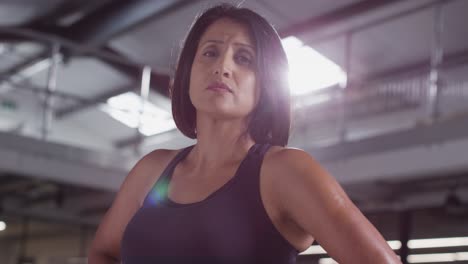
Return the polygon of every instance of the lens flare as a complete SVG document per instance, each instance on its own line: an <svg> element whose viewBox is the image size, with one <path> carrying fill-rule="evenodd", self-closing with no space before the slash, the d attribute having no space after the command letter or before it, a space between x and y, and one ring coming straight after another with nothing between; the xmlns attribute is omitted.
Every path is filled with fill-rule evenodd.
<svg viewBox="0 0 468 264"><path fill-rule="evenodd" d="M148 199L151 204L154 205L161 203L167 196L168 191L168 187L169 185L167 180L157 183L154 187L153 187L148 196L149 199Z"/></svg>

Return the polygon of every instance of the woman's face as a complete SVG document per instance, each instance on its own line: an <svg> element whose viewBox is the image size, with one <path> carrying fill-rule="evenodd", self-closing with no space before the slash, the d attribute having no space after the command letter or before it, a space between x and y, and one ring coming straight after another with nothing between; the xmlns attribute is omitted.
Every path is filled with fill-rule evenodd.
<svg viewBox="0 0 468 264"><path fill-rule="evenodd" d="M199 113L202 112L223 119L233 119L246 117L254 108L258 100L259 94L256 77L256 57L254 45L248 30L245 26L227 18L223 18L218 20L208 27L200 40L192 66L191 73L189 93L192 103Z"/></svg>

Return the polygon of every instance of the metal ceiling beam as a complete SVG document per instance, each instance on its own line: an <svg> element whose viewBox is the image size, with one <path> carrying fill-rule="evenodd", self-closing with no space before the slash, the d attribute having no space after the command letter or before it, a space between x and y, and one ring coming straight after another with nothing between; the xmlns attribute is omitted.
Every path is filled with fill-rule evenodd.
<svg viewBox="0 0 468 264"><path fill-rule="evenodd" d="M42 95L48 92L42 87L30 84L26 82L21 82L17 83L12 81L5 75L0 74L0 83L5 82L12 86L16 89L27 91L33 93ZM55 91L51 94L53 97L60 98L66 100L72 100L76 102L77 103L83 103L83 104L88 102L88 100L79 96L65 92L59 91ZM0 90L0 95L3 91Z"/></svg>
<svg viewBox="0 0 468 264"><path fill-rule="evenodd" d="M52 25L56 25L65 26L74 23L82 17L99 8L107 4L113 0L102 0L98 1L90 0L67 0L59 4L59 6L47 13L29 22L26 26L31 28L35 28L43 26Z"/></svg>
<svg viewBox="0 0 468 264"><path fill-rule="evenodd" d="M359 82L362 83L374 82L380 80L400 77L403 75L408 75L429 74L430 66L430 58L407 65L401 66L386 70L374 73L370 76L365 77ZM467 50L463 50L453 53L445 54L442 62L440 68L442 71L459 66L468 64L468 48ZM350 84L350 88L358 88L359 84Z"/></svg>
<svg viewBox="0 0 468 264"><path fill-rule="evenodd" d="M47 59L50 54L50 51L46 50L47 51L43 51L36 55L20 63L5 71L0 74L3 76L11 76L21 74L22 71L35 65L42 62L43 60Z"/></svg>
<svg viewBox="0 0 468 264"><path fill-rule="evenodd" d="M18 208L14 206L7 205L3 205L3 214L7 215L27 217L39 221L43 221L60 223L76 225L80 225L86 227L90 227L95 228L99 223L99 219L95 217L84 217L74 214L69 213L62 210L53 209L49 209L45 210L41 208L42 209L30 208Z"/></svg>
<svg viewBox="0 0 468 264"><path fill-rule="evenodd" d="M68 0L61 2L58 6L46 13L41 15L22 25L16 25L26 28L33 29L37 31L48 31L51 27L58 28L62 26L67 26L85 16L94 10L113 0L102 0L98 1L88 0ZM19 36L8 34L1 34L0 39L7 42L12 42L27 41L30 39ZM48 55L42 55L43 59Z"/></svg>
<svg viewBox="0 0 468 264"><path fill-rule="evenodd" d="M65 107L57 110L55 112L55 118L58 119L62 119L78 111L80 111L96 105L100 103L106 103L107 99L129 91L133 91L134 87L120 87L109 91L105 92L89 100L83 102L79 102L69 107Z"/></svg>
<svg viewBox="0 0 468 264"><path fill-rule="evenodd" d="M60 28L56 27L52 29L46 30L38 28L45 33L56 35L75 42L83 43L93 46L100 47L108 52L119 55L117 51L105 46L106 42L112 38L124 33L149 20L153 20L170 14L183 7L194 3L194 1L181 0L177 1L157 1L145 0L133 1L119 0L114 1L95 10L76 23L66 28ZM151 77L153 90L167 97L168 95L169 76L152 72ZM102 60L116 70L121 74L135 80L136 84L140 81L141 69L118 63L112 63ZM49 55L44 52L3 73L2 75L20 74L22 70L35 64ZM68 114L90 106L94 103L98 103L109 98L104 94L85 102L83 102L69 109L61 109L58 115L63 117ZM116 95L112 91L109 96ZM65 52L73 52L69 50Z"/></svg>
<svg viewBox="0 0 468 264"><path fill-rule="evenodd" d="M71 237L75 236L77 237L81 235L81 231L76 228L59 228L52 231L35 231L28 235L28 239L33 240L43 240L57 238L63 238L64 236ZM23 213L15 216L31 217L31 220L34 221L50 223L56 223L62 225L67 224L73 227L81 226L81 221L75 221L69 222L68 217L66 221L62 221L61 218L57 219L37 219L32 215L21 212ZM22 237L22 235L17 233L9 235L3 235L0 239L0 243L8 243L15 246ZM98 227L99 222L97 221L89 225L83 227L87 229L93 230Z"/></svg>
<svg viewBox="0 0 468 264"><path fill-rule="evenodd" d="M148 0L135 0L131 1L125 0L116 0L91 13L83 19L72 25L61 34L63 36L81 43L86 43L93 46L101 46L111 39L119 35L129 31L139 25L149 20L153 20L168 15L185 6L193 4L196 1L179 0L175 1L171 0L158 1Z"/></svg>
<svg viewBox="0 0 468 264"><path fill-rule="evenodd" d="M128 78L134 80L135 84L134 87L139 89L140 85L143 68L129 66L128 64L112 63L113 64L107 63L109 65L115 70L119 73ZM158 73L152 70L150 78L151 82L150 83L150 89L157 93L162 95L168 97L169 93L168 86L169 88L170 77L167 75ZM120 53L110 48L106 48L106 50L118 55L121 56Z"/></svg>
<svg viewBox="0 0 468 264"><path fill-rule="evenodd" d="M4 171L12 174L38 178L59 183L64 183L97 189L114 191L117 190L128 171L135 162L135 157L116 153L99 152L65 145L7 133L0 132L0 172ZM23 165L28 163L28 167Z"/></svg>
<svg viewBox="0 0 468 264"><path fill-rule="evenodd" d="M11 36L15 36L27 40L34 42L41 43L49 47L55 44L59 44L60 46L66 54L72 54L75 56L91 56L96 59L111 64L122 64L132 68L142 68L146 66L129 60L117 52L105 47L92 47L85 44L80 44L74 41L59 35L54 35L53 33L46 31L42 31L21 27L0 27L0 39L7 38ZM66 62L68 57L64 56Z"/></svg>
<svg viewBox="0 0 468 264"><path fill-rule="evenodd" d="M283 38L294 35L300 35L304 33L308 33L327 27L331 26L337 23L342 22L353 17L359 16L377 9L381 8L390 4L394 4L403 0L365 0L352 4L348 5L338 9L332 11L323 15L311 18L307 20L290 26L280 31L280 36Z"/></svg>
<svg viewBox="0 0 468 264"><path fill-rule="evenodd" d="M446 5L457 0L433 0L433 1L408 9L386 16L381 17L377 19L349 28L321 36L316 37L312 38L308 38L307 43L311 45L321 43L326 41L335 39L346 34L353 34L367 29L373 27L398 19L405 17L432 7L439 4Z"/></svg>
<svg viewBox="0 0 468 264"><path fill-rule="evenodd" d="M141 0L132 1L122 0L112 1L112 2L97 9L65 30L58 34L79 43L86 43L86 45L102 47L106 51L120 55L119 52L105 45L109 40L127 32L144 23L150 20L154 20L168 15L186 6L193 4L195 1L179 0L175 1L169 0L163 1ZM156 92L168 97L169 75L159 74L154 72L151 73L152 89ZM139 83L142 69L131 67L127 65L114 63L109 65L121 74L135 80L135 84ZM109 97L103 97L103 95L90 99L90 102L101 102L116 94L112 92ZM91 106L91 103L81 104L85 108ZM73 111L77 111L81 108L78 106L73 108Z"/></svg>
<svg viewBox="0 0 468 264"><path fill-rule="evenodd" d="M64 51L70 52L72 49L75 56L91 56L109 65L115 70L124 76L134 80L134 85L129 85L135 88L139 86L140 79L143 66L125 59L116 51L110 48L91 48L87 46L78 44L61 37L57 37L46 33L42 33L20 28L16 29L8 29L0 28L0 33L2 36L15 35L28 39L35 39L46 44L58 42L62 46ZM4 72L0 73L0 81L10 81L8 76L19 76L23 71L45 61L48 53L44 51L39 54ZM168 97L169 76L163 74L159 74L152 71L151 76L152 85L150 88L163 96ZM73 111L79 111L78 105L82 104L85 108L93 104L88 101L95 102L101 99L99 98L93 99L75 98L57 90L56 95L60 97L69 98L74 100L79 104L74 107ZM33 86L24 84L19 88L29 88ZM64 56L66 62L68 56ZM43 90L41 89L34 89L37 91ZM132 89L127 89L127 91ZM109 94L113 95L114 93Z"/></svg>
<svg viewBox="0 0 468 264"><path fill-rule="evenodd" d="M361 97L345 99L344 106L346 110L346 122L360 120L377 116L387 114L413 109L419 106L421 102L409 100L405 94L393 94L381 92L382 93L367 94L363 92ZM320 125L333 123L338 121L340 117L340 113L335 110L339 107L339 101L332 99L330 102L316 105L304 106L300 109L302 113L298 113L295 118L296 122L296 129L307 129L310 127L315 125L320 126ZM320 115L310 115L315 112L315 113L320 112Z"/></svg>
<svg viewBox="0 0 468 264"><path fill-rule="evenodd" d="M66 53L64 57L65 63L70 56L89 56L96 59L109 66L124 76L134 80L136 85L139 83L143 66L138 67L138 64L127 60L120 54L116 51L109 48L90 48L86 46L81 46L61 37L55 38L48 33L40 32L32 33L31 31L19 28L19 32L18 36L22 39L26 39L30 38L39 37L37 41L45 43L46 45L55 41L59 41L59 44L62 45L62 52ZM9 81L11 76L21 76L24 71L50 59L50 52L47 50L41 52L36 55L29 58L7 70L0 72L0 82L5 81ZM156 92L168 97L169 76L152 71L151 76L152 84L151 88ZM1 37L15 36L14 30L6 30L0 29L0 33ZM88 100L77 99L77 102L83 102Z"/></svg>
<svg viewBox="0 0 468 264"><path fill-rule="evenodd" d="M434 144L441 143L451 140L465 139L468 138L468 116L443 120L430 124L422 125L409 129L376 136L360 140L348 142L339 143L335 145L318 149L311 147L304 147L311 153L315 153L315 157L319 160L324 161L349 159L351 157L356 157L368 155L374 153L381 153L419 146L426 146Z"/></svg>

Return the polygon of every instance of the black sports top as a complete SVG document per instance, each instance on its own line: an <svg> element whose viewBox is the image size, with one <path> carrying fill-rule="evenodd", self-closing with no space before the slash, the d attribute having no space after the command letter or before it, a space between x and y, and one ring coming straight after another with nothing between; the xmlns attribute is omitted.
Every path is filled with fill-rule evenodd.
<svg viewBox="0 0 468 264"><path fill-rule="evenodd" d="M181 204L171 201L167 196L167 188L173 172L176 165L187 156L193 146L188 147L179 152L169 164L146 197L142 207L135 214L126 227L121 244L121 258L123 264L150 264L159 263L163 264L196 263L216 264L227 263L251 263L290 264L296 263L297 251L278 231L271 221L263 205L260 194L260 170L264 155L269 148L268 144L255 144L249 149L248 153L239 166L234 176L223 186L202 201L188 204Z"/></svg>

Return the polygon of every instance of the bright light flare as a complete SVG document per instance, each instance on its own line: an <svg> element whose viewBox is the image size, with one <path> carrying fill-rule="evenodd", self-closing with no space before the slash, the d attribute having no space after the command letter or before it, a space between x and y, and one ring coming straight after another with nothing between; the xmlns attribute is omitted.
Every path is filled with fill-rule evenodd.
<svg viewBox="0 0 468 264"><path fill-rule="evenodd" d="M149 136L162 133L173 129L176 127L170 113L148 102L145 103L143 112L140 118L140 112L142 102L139 96L132 92L128 92L111 98L107 100L107 104L100 105L100 109L110 115L110 116L131 128L136 128L141 124L139 131L146 136Z"/></svg>
<svg viewBox="0 0 468 264"><path fill-rule="evenodd" d="M329 87L339 83L343 88L346 81L346 73L336 64L309 46L303 44L300 40L295 37L287 37L281 41L284 47L289 63L289 83L291 93L294 97Z"/></svg>

